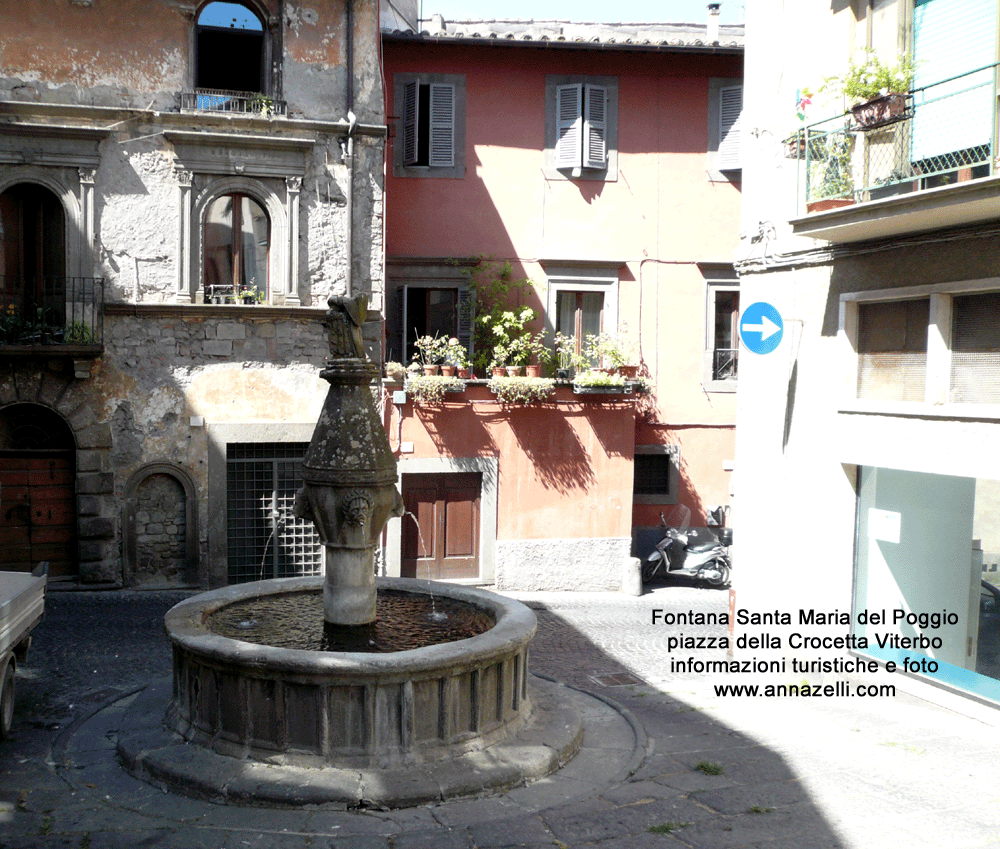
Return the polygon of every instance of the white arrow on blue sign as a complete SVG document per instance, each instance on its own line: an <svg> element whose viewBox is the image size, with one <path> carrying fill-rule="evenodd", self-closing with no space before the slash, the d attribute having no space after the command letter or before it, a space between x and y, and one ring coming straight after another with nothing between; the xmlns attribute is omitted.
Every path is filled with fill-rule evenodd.
<svg viewBox="0 0 1000 849"><path fill-rule="evenodd" d="M773 352L781 342L783 335L783 321L779 312L774 306L766 302L755 302L744 310L740 320L740 336L743 343L748 350L756 354L767 354Z"/></svg>

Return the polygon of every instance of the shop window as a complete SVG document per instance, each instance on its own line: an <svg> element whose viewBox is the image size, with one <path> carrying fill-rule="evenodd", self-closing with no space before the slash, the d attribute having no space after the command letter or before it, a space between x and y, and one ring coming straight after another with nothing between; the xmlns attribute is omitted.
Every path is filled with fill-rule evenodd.
<svg viewBox="0 0 1000 849"><path fill-rule="evenodd" d="M219 196L208 205L204 220L204 287L206 299L215 302L230 302L240 297L266 300L268 293L268 260L270 233L269 219L261 204L247 195L233 193Z"/></svg>
<svg viewBox="0 0 1000 849"><path fill-rule="evenodd" d="M996 520L1000 481L875 467L863 467L859 470L852 627L860 653L894 664L897 674L910 671L932 680L1000 703L1000 529ZM886 611L886 618L877 622L861 613Z"/></svg>
<svg viewBox="0 0 1000 849"><path fill-rule="evenodd" d="M394 77L394 109L398 122L393 148L394 154L394 172L395 176L463 177L465 172L464 138L465 134L465 79L463 75L429 75L399 74Z"/></svg>
<svg viewBox="0 0 1000 849"><path fill-rule="evenodd" d="M221 92L263 92L265 88L264 72L265 64L265 25L258 15L242 4L225 2L209 2L197 17L196 38L195 85L197 89L209 89ZM202 108L214 108L202 104Z"/></svg>

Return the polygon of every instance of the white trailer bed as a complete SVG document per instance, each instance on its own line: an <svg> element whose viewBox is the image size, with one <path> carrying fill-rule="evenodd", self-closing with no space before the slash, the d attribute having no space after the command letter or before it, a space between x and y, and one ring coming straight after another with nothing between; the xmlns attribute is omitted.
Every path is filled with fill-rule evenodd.
<svg viewBox="0 0 1000 849"><path fill-rule="evenodd" d="M17 663L23 661L30 643L30 633L42 618L44 611L44 596L47 580L45 563L31 573L0 571L0 739L6 737L12 725L14 701L14 678Z"/></svg>

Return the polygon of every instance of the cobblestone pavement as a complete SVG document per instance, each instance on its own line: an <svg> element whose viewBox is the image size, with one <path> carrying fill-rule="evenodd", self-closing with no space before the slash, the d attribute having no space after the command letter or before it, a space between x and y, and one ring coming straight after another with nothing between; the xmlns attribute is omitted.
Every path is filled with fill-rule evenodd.
<svg viewBox="0 0 1000 849"><path fill-rule="evenodd" d="M356 847L360 849L486 849L490 847L598 847L604 849L767 847L973 847L1000 843L1000 814L991 789L998 753L993 728L902 695L883 699L723 699L714 697L709 680L669 675L665 640L678 629L651 624L651 610L723 612L729 600L725 592L663 585L639 598L610 594L536 594L520 596L537 614L540 628L532 649L531 669L589 692L602 709L588 713L590 743L609 752L607 761L628 762L628 770L617 775L591 754L574 760L554 778L488 798L456 801L397 811L345 811L325 807L297 810L226 807L167 794L124 775L114 761L115 724L133 692L170 671L170 651L161 623L164 612L186 594L166 592L52 592L25 667L19 671L14 735L0 744L0 848L211 847ZM615 706L615 721L606 721L607 705Z"/></svg>

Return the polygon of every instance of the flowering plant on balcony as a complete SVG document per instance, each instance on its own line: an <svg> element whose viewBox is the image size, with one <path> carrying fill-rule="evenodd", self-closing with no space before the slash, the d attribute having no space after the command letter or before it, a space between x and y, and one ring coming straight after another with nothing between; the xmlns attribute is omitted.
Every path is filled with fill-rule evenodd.
<svg viewBox="0 0 1000 849"><path fill-rule="evenodd" d="M866 49L861 61L851 60L846 74L825 78L821 89L842 93L852 103L865 102L892 93L909 93L916 67L913 61L907 56L899 56L895 65L890 65L882 61L872 49Z"/></svg>
<svg viewBox="0 0 1000 849"><path fill-rule="evenodd" d="M510 405L540 403L546 399L554 392L555 383L553 379L537 377L511 376L509 377L495 377L490 380L488 387L496 396L501 404Z"/></svg>

